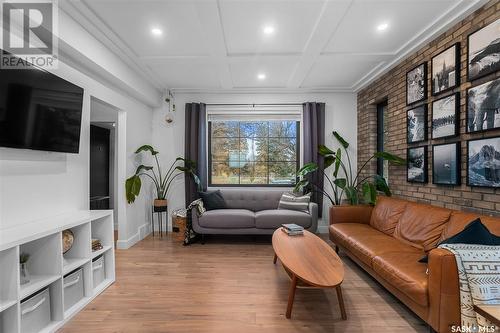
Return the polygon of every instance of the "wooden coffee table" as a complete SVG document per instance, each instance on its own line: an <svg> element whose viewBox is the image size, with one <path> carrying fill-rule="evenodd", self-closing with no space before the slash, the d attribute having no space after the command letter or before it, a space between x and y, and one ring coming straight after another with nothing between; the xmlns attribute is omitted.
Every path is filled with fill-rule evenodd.
<svg viewBox="0 0 500 333"><path fill-rule="evenodd" d="M474 305L474 310L479 314L484 317L492 323L499 328L500 328L500 304L480 304L478 305Z"/></svg>
<svg viewBox="0 0 500 333"><path fill-rule="evenodd" d="M289 236L279 228L274 233L272 239L272 243L275 254L274 259L274 263L279 258L285 270L291 278L286 315L290 319L296 288L335 288L336 290L341 312L342 319L346 320L347 318L341 290L341 286L344 276L344 271L343 264L335 251L325 242L311 232L305 231L303 235L297 236Z"/></svg>

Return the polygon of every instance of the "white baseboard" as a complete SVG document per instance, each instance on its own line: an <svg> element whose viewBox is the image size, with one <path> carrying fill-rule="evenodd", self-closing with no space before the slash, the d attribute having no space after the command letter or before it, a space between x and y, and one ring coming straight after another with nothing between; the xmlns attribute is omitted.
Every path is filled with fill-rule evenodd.
<svg viewBox="0 0 500 333"><path fill-rule="evenodd" d="M151 228L149 224L147 223L139 227L139 236L140 240L144 239L145 237L151 233Z"/></svg>
<svg viewBox="0 0 500 333"><path fill-rule="evenodd" d="M139 227L137 233L135 234L131 237L126 240L118 240L116 245L117 249L127 249L131 247L151 233L151 229L149 223L146 223Z"/></svg>

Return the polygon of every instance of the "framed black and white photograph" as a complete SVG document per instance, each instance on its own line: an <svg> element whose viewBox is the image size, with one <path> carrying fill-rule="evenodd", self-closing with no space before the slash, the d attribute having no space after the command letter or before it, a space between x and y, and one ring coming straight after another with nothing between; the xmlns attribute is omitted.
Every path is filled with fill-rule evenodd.
<svg viewBox="0 0 500 333"><path fill-rule="evenodd" d="M427 97L427 63L423 63L410 70L406 75L406 100L408 105L425 100Z"/></svg>
<svg viewBox="0 0 500 333"><path fill-rule="evenodd" d="M468 36L468 57L467 61L468 77L469 80L474 80L497 71L500 69L500 19L497 19L496 21L484 27Z"/></svg>
<svg viewBox="0 0 500 333"><path fill-rule="evenodd" d="M427 169L427 146L422 146L420 147L408 148L407 153L407 182L423 183L427 183L428 172Z"/></svg>
<svg viewBox="0 0 500 333"><path fill-rule="evenodd" d="M446 144L434 145L433 144L432 166L433 172L432 176L434 184L445 185L460 185L460 142Z"/></svg>
<svg viewBox="0 0 500 333"><path fill-rule="evenodd" d="M459 85L460 73L460 43L457 43L432 58L431 65L431 70L432 76L431 87L432 95L436 95L457 87Z"/></svg>
<svg viewBox="0 0 500 333"><path fill-rule="evenodd" d="M432 102L432 138L435 139L456 136L459 132L459 100L460 96L458 92L454 94L437 100Z"/></svg>
<svg viewBox="0 0 500 333"><path fill-rule="evenodd" d="M467 185L471 186L484 187L500 188L500 137L496 137L492 138L486 138L467 141Z"/></svg>
<svg viewBox="0 0 500 333"><path fill-rule="evenodd" d="M407 143L416 143L421 142L427 140L427 104L425 104L415 108L407 110Z"/></svg>
<svg viewBox="0 0 500 333"><path fill-rule="evenodd" d="M499 78L468 89L466 94L467 98L467 127L466 125L467 132L478 132L500 128L500 78Z"/></svg>

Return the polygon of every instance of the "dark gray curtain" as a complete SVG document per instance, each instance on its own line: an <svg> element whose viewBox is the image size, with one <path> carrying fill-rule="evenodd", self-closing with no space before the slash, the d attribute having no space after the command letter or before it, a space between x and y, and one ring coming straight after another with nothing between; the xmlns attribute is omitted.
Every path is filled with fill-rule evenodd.
<svg viewBox="0 0 500 333"><path fill-rule="evenodd" d="M196 172L201 182L201 187L204 192L207 188L207 171L206 130L206 105L202 103L186 103L185 108L185 158L196 162ZM187 175L185 177L185 203L186 207L194 200L198 198L198 190L196 185L191 176Z"/></svg>
<svg viewBox="0 0 500 333"><path fill-rule="evenodd" d="M318 164L320 170L308 176L308 180L323 190L324 180L322 170L324 170L324 161L318 152L318 145L323 145L325 141L325 103L307 102L303 104L303 138L304 142L303 147L304 164L311 162ZM311 200L318 204L318 212L320 218L322 214L323 194L313 190Z"/></svg>

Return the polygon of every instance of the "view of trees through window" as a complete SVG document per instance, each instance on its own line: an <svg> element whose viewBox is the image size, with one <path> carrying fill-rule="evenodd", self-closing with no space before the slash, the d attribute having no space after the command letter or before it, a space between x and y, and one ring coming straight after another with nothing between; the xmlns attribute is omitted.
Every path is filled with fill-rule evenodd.
<svg viewBox="0 0 500 333"><path fill-rule="evenodd" d="M210 158L210 183L214 185L291 185L295 184L298 167L298 154L299 122L294 121L209 121L210 137L209 154Z"/></svg>

